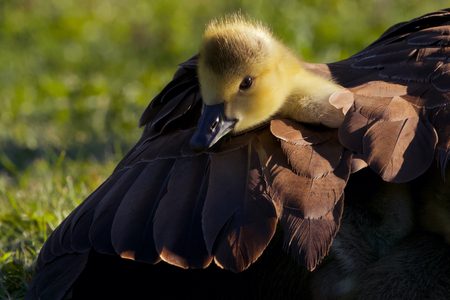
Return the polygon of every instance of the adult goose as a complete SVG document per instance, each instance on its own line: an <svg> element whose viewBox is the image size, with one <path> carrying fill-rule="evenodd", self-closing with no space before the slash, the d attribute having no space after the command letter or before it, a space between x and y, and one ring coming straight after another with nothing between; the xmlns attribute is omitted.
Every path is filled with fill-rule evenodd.
<svg viewBox="0 0 450 300"><path fill-rule="evenodd" d="M450 150L450 9L428 14L392 27L370 46L346 60L329 64L311 64L303 62L264 26L236 15L211 23L206 29L200 53L181 65L173 79L150 104L139 120L145 131L137 144L122 160L109 178L62 222L45 243L36 262L36 273L25 299L77 299L117 297L124 291L128 298L146 295L182 296L186 298L254 297L281 298L300 296L318 299L358 297L372 282L363 274L375 274L390 264L390 254L403 258L405 249L421 249L411 235L420 231L424 241L432 240L422 252L439 254L426 256L415 250L411 259L428 258L430 266L438 259L445 262L434 268L435 273L422 275L448 280L450 250L440 232L429 228L440 225L420 225L415 216L424 208L414 200L409 182L426 182L426 172L444 173ZM440 169L431 166L435 158ZM330 255L326 256L335 237ZM346 196L344 216L344 188ZM378 262L381 268L372 268Z"/></svg>

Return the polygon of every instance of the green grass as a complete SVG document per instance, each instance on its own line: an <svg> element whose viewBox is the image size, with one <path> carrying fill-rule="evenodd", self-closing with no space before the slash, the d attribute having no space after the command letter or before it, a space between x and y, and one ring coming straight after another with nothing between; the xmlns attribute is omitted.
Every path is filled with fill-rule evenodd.
<svg viewBox="0 0 450 300"><path fill-rule="evenodd" d="M0 172L0 212L0 270L0 299L21 299L33 272L33 264L43 243L49 235L64 218L84 199L109 176L118 161L118 157L112 156L101 162L93 158L79 161L65 157L65 152L61 152L59 157L35 160L23 171L12 177L6 172Z"/></svg>
<svg viewBox="0 0 450 300"><path fill-rule="evenodd" d="M139 138L141 131L137 126L140 115L150 101L170 79L178 63L183 62L198 51L205 24L211 19L239 10L243 13L271 25L275 33L306 60L312 62L330 62L345 58L366 46L393 24L445 7L447 0L424 1L420 0L375 0L371 1L329 0L284 1L280 0L237 0L217 2L210 0L186 1L168 0L1 0L0 5L0 277L0 299L21 299L33 274L33 264L44 241L60 222L84 199L107 178L123 155Z"/></svg>

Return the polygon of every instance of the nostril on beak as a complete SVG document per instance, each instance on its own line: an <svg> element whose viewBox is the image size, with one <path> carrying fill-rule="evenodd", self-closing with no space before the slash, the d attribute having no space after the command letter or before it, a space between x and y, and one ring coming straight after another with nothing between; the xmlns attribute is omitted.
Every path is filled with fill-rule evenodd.
<svg viewBox="0 0 450 300"><path fill-rule="evenodd" d="M214 132L219 122L219 118L217 118L213 124L212 124L210 128L209 128L211 132Z"/></svg>

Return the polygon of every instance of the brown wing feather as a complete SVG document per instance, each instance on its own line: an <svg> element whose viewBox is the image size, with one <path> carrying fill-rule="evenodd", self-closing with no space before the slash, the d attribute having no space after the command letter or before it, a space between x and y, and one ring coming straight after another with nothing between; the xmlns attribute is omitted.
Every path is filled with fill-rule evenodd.
<svg viewBox="0 0 450 300"><path fill-rule="evenodd" d="M122 231L117 231L117 226L126 224L127 212L131 212L138 207L145 208L138 217L152 223L151 205L146 206L141 203L145 200L145 194L151 190L151 184L146 182L140 177L146 164L158 160L165 163L164 170L159 170L162 175L169 165L177 157L196 156L189 147L189 139L193 132L188 130L196 125L190 118L201 115L201 104L195 70L190 66L185 66L179 74L159 96L142 118L142 125L147 124L141 139L118 165L109 179L103 184L65 219L51 235L44 246L37 261L37 269L43 268L47 263L66 253L84 253L93 247L102 252L113 254L126 252L129 256L131 250L135 251L136 260L155 262L159 260L158 255L150 254L156 252L153 240L153 231L146 231L148 223L140 223L140 230L123 233L127 226L123 226ZM176 98L175 104L170 104L171 110L164 105L171 100L164 97L166 91L171 91L171 97ZM159 180L155 180L154 189L161 188ZM138 203L133 206L130 199L136 196ZM114 232L113 242L119 247L114 249L111 236ZM148 143L153 143L155 147L148 147ZM116 213L118 218L114 228ZM155 162L153 166L161 165ZM131 225L127 228L135 229ZM161 134L163 138L158 139ZM144 214L148 216L146 220Z"/></svg>
<svg viewBox="0 0 450 300"><path fill-rule="evenodd" d="M339 229L344 205L344 195L342 195L340 200L336 204L332 210L322 217L318 219L308 219L296 217L295 215L289 215L287 222L292 228L288 228L288 231L293 231L292 237L288 241L285 237L285 247L289 249L295 258L310 271L314 270L319 262L321 261L328 252L330 246Z"/></svg>
<svg viewBox="0 0 450 300"><path fill-rule="evenodd" d="M357 54L346 60L328 65L330 74L334 80L354 93L354 104L349 110L339 132L340 140L344 146L357 152L359 156L364 158L370 167L381 175L385 180L399 182L414 179L427 170L434 156L444 169L450 153L448 132L449 120L446 110L450 103L450 10L442 10L395 26L390 29L371 45Z"/></svg>
<svg viewBox="0 0 450 300"><path fill-rule="evenodd" d="M290 124L291 121L281 120L273 120L270 130L276 134L280 133L283 138L280 142L269 133L259 136L261 157L265 157L266 165L265 177L269 185L269 192L277 208L280 219L284 229L285 245L301 263L312 271L327 252L333 238L337 232L343 203L343 192L351 170L351 151L345 150L337 141L337 130L319 131L310 130L300 125ZM293 141L299 141L296 145L292 144L298 149L284 153L279 144L290 143L287 136ZM302 172L296 173L290 165L289 157L294 153L302 155L303 159L293 158L298 168L303 168ZM314 164L327 171L316 178L316 171L310 168ZM289 126L288 135L282 135L283 130L279 129ZM325 149L328 153L318 153ZM294 134L295 129L300 132ZM318 137L313 137L315 132ZM338 162L336 167L334 161ZM308 148L306 152L303 148Z"/></svg>
<svg viewBox="0 0 450 300"><path fill-rule="evenodd" d="M333 171L338 165L343 151L343 147L339 142L337 135L328 130L321 128L309 127L291 120L285 119L280 120L273 120L271 123L271 130L272 134L280 139L281 143L281 147L287 158L294 172L298 175L310 178L319 178Z"/></svg>
<svg viewBox="0 0 450 300"><path fill-rule="evenodd" d="M153 219L157 208L161 199L165 194L167 190L167 184L176 159L166 159L164 160L155 160L147 164L141 175L136 181L133 188L125 195L115 215L111 229L111 242L116 252L123 257L145 262L150 263L154 263L159 261L159 255L154 244L153 233Z"/></svg>
<svg viewBox="0 0 450 300"><path fill-rule="evenodd" d="M92 223L89 230L89 239L93 247L97 252L107 254L116 254L111 242L111 228L114 218L123 199L128 192L133 189L134 184L138 181L140 176L147 165L140 163L142 164L137 164L126 170L126 172L108 192L96 207Z"/></svg>
<svg viewBox="0 0 450 300"><path fill-rule="evenodd" d="M29 285L27 293L23 299L25 300L46 299L62 299L66 293L71 287L83 270L86 265L88 260L89 252L82 253L78 253L68 254L58 259L47 264L45 268L37 270L32 282Z"/></svg>
<svg viewBox="0 0 450 300"><path fill-rule="evenodd" d="M219 265L235 271L242 271L258 258L274 234L277 217L273 204L267 194L259 157L251 143L257 135L253 132L243 135L224 139L207 154L198 156L189 148L189 141L195 130L197 120L201 110L200 96L194 68L188 62L149 107L141 120L142 124L146 124L141 139L119 164L110 178L72 213L56 230L44 247L38 262L39 269L65 253L84 252L92 248L98 252L112 254L148 263L156 263L162 258L170 263L184 267L206 267L214 256Z"/></svg>
<svg viewBox="0 0 450 300"><path fill-rule="evenodd" d="M169 180L167 186L167 191L157 208L154 220L154 237L156 248L162 259L172 264L185 268L204 268L208 266L212 260L206 248L205 241L203 237L202 224L202 212L208 188L209 172L209 155L201 155L199 156L184 158L178 158L173 166L172 175Z"/></svg>
<svg viewBox="0 0 450 300"><path fill-rule="evenodd" d="M211 172L208 191L203 212L203 230L208 251L214 255L216 263L225 268L238 272L244 270L259 257L271 239L276 230L276 211L266 192L266 188L258 155L251 141L245 146L233 151L211 154Z"/></svg>
<svg viewBox="0 0 450 300"><path fill-rule="evenodd" d="M271 194L275 202L280 202L284 206L294 208L305 218L319 218L332 210L335 204L340 198L343 192L350 170L351 155L347 154L343 155L343 151L351 154L350 151L345 151L341 145L336 143L337 135L337 130L329 130L330 138L321 143L310 145L297 145L297 151L293 150L286 155L281 145L284 141L278 142L267 140L262 145L268 158L266 166L268 170L267 176L271 191ZM304 154L304 159L295 158L294 161L298 160L307 162L302 166L300 164L296 167L304 169L297 173L290 163L290 156L297 154ZM320 176L316 176L316 170L310 170L309 166L315 164L325 166L327 171ZM329 153L322 154L318 152L323 150L324 148L328 148ZM334 161L338 162L336 166L332 166ZM280 120L275 120L273 123L277 124ZM306 147L308 151L301 149ZM340 172L341 169L345 171Z"/></svg>
<svg viewBox="0 0 450 300"><path fill-rule="evenodd" d="M50 262L57 256L66 253L71 253L76 252L81 253L89 250L91 245L88 236L89 229L94 215L95 208L107 193L121 177L124 172L118 172L112 176L105 182L79 206L61 223L49 237L43 247L37 262L37 269L41 268L46 262Z"/></svg>
<svg viewBox="0 0 450 300"><path fill-rule="evenodd" d="M415 178L417 173L422 174L429 168L432 162L434 155L437 138L436 132L430 123L426 121L422 121L416 116L401 121L383 122L376 122L370 126L365 135L363 141L363 151L366 162L385 180L391 182L406 182Z"/></svg>
<svg viewBox="0 0 450 300"><path fill-rule="evenodd" d="M149 125L152 126L158 116L165 115L160 113L162 109L166 110L166 104L172 101L168 106L173 107L180 103L177 101L172 102L174 94L176 97L183 93L183 87L193 87L198 89L198 85L196 79L197 76L195 71L197 59L195 55L191 59L180 65L181 66L175 74L171 82L154 98L150 104L143 113L141 117L139 122L139 126ZM187 83L187 82L191 83L183 86L183 83ZM167 96L170 93L172 93L172 97Z"/></svg>

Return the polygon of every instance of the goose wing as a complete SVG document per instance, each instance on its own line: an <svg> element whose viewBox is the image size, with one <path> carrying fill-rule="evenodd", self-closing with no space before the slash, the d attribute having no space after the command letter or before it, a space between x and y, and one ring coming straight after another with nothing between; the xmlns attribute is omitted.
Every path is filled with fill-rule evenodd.
<svg viewBox="0 0 450 300"><path fill-rule="evenodd" d="M364 159L366 163L386 181L397 182L405 182L416 178L427 170L435 157L443 172L449 159L450 147L450 9L428 14L408 22L398 24L389 29L376 41L365 49L346 60L328 65L328 75L352 92L354 101L348 108L345 120L339 131L339 137L342 144Z"/></svg>
<svg viewBox="0 0 450 300"><path fill-rule="evenodd" d="M156 263L162 260L184 268L206 268L213 260L221 267L238 272L244 270L259 257L274 235L278 219L282 220L285 230L285 245L311 271L326 253L338 229L343 207L343 191L350 172L351 152L343 148L337 140L337 130L327 130L309 127L287 120L274 120L270 125L244 134L223 139L208 152L198 155L188 145L195 131L202 106L196 74L196 56L181 65L174 78L152 102L142 115L140 123L144 128L143 136L118 165L111 176L89 197L72 212L52 234L43 247L36 266L37 274L45 274L54 260L62 256L86 253L92 249L99 253L117 255L145 263ZM78 268L69 274L74 281L83 269Z"/></svg>
<svg viewBox="0 0 450 300"><path fill-rule="evenodd" d="M38 297L49 280L41 280L55 273L56 259L78 257L63 288L58 287L61 298L83 269L88 255L77 255L91 250L149 263L156 263L162 260L184 268L205 268L214 260L219 266L236 272L244 270L259 257L273 236L278 219L284 228L284 245L304 265L312 271L326 253L339 227L343 207L344 189L351 172L368 165L388 181L408 181L426 171L434 156L444 166L449 159L450 127L449 45L450 11L440 11L393 27L367 48L347 60L327 65L305 64L311 71L332 78L351 92L338 95L333 103L344 107L347 113L340 130L317 128L281 119L273 120L266 126L241 135L224 138L207 152L198 155L188 146L203 108L196 73L196 56L182 64L173 79L151 103L139 121L144 130L140 140L119 164L111 176L55 230L43 247L36 266L37 274L26 299L33 299L32 292Z"/></svg>

